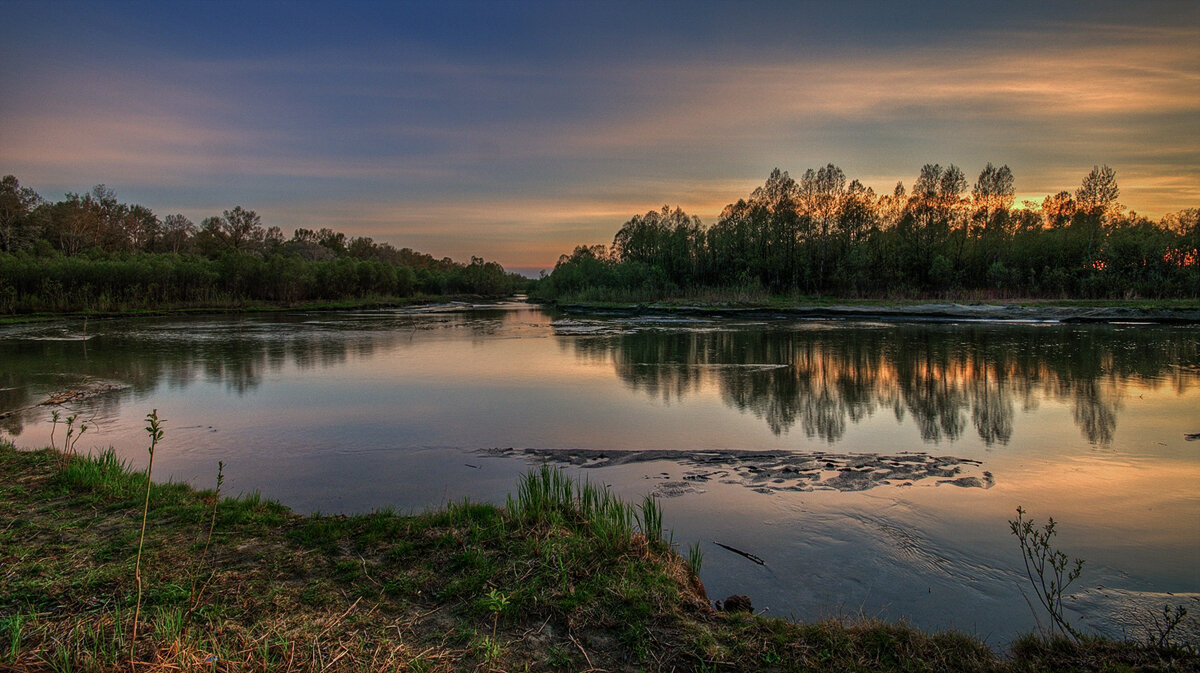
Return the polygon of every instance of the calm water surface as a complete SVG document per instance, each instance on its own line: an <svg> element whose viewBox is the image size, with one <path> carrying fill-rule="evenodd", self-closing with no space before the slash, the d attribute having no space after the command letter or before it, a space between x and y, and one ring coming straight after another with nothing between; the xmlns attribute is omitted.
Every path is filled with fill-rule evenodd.
<svg viewBox="0 0 1200 673"><path fill-rule="evenodd" d="M1024 570L1007 522L1019 504L1040 522L1050 515L1060 522L1059 546L1088 562L1068 607L1078 624L1108 633L1142 635L1130 618L1167 600L1200 608L1200 444L1183 436L1200 430L1200 328L1142 325L842 322L565 316L519 303L488 306L237 317L140 319L0 328L0 412L15 411L0 426L21 447L48 445L51 407L38 404L64 389L109 390L64 406L89 422L78 449L111 446L136 466L147 460L142 419L153 408L167 421L155 474L211 488L219 459L226 463L226 490L259 491L302 512L361 512L383 507L417 510L464 498L500 502L531 463L550 462L632 498L659 494L677 543L703 542L702 574L712 599L747 593L758 610L801 619L860 615L907 620L925 629L959 628L997 645L1038 625L1025 597ZM762 567L712 544L715 540L765 559Z"/></svg>

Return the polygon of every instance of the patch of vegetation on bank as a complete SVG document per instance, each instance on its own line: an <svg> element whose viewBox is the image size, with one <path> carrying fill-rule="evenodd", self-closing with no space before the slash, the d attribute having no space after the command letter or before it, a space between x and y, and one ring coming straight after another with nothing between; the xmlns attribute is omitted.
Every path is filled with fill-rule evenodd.
<svg viewBox="0 0 1200 673"><path fill-rule="evenodd" d="M587 670L870 671L1199 670L1195 651L1104 640L1067 643L1030 636L1019 641L1009 656L999 656L977 639L958 633L926 634L904 624L830 620L811 624L712 610L696 575L697 554L686 560L674 552L653 499L633 506L613 498L604 489L572 482L550 467L527 474L505 507L465 502L411 516L385 510L358 516L299 515L253 494L230 498L175 483L152 485L142 565L144 589L137 641L131 642L136 590L134 568L147 476L120 463L111 451L88 458L50 451L22 451L0 441L0 569L0 666L23 670L131 670L130 647L138 670Z"/></svg>

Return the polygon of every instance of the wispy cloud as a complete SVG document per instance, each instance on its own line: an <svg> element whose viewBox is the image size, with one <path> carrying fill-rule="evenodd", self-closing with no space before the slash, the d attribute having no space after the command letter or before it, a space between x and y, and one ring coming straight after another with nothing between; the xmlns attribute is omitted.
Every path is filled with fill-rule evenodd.
<svg viewBox="0 0 1200 673"><path fill-rule="evenodd" d="M99 181L128 186L165 213L187 208L150 198L198 190L192 210L237 200L274 218L279 226L328 226L454 256L482 253L514 265L545 265L577 243L607 242L627 217L669 203L712 221L723 205L747 194L776 166L794 172L833 161L880 191L889 191L897 180L911 181L924 162L959 163L969 174L988 161L1012 165L1020 194L1042 195L1074 187L1095 162L1117 168L1124 203L1152 215L1200 204L1200 28L1184 19L1175 27L1118 27L1078 23L966 33L929 41L829 44L712 51L611 50L592 60L583 55L485 59L477 52L457 54L452 43L413 39L261 55L184 52L117 65L105 59L35 63L19 83L0 74L5 95L0 103L0 166L28 183L81 190Z"/></svg>

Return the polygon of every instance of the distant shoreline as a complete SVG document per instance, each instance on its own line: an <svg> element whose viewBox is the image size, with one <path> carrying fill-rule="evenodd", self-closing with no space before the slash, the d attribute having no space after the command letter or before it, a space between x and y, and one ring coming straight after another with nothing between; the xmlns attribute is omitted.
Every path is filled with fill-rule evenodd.
<svg viewBox="0 0 1200 673"><path fill-rule="evenodd" d="M792 318L822 320L864 320L949 322L970 321L1088 323L1200 324L1200 306L1180 304L1119 305L1058 303L984 303L922 302L902 303L880 302L840 303L812 305L728 305L698 303L619 303L566 302L550 304L557 309L569 313L639 316L659 314L739 318Z"/></svg>
<svg viewBox="0 0 1200 673"><path fill-rule="evenodd" d="M653 302L566 302L529 300L530 304L573 314L640 316L660 314L730 318L790 318L820 320L866 320L943 322L976 321L1018 322L1200 324L1200 305L1186 300L1157 300L1119 304L1093 300L1000 302L905 301L835 299L818 303L747 303L667 301ZM0 315L0 325L45 322L60 320L112 319L156 316L273 313L296 311L330 311L399 308L460 301L494 301L499 298L470 295L427 295L410 297L368 297L336 301L282 302L251 301L227 304L172 305L149 309L106 311L44 312Z"/></svg>
<svg viewBox="0 0 1200 673"><path fill-rule="evenodd" d="M419 295L408 297L375 296L342 300L295 302L246 301L227 304L191 304L171 305L146 309L134 309L123 311L98 311L42 312L0 315L0 325L87 319L105 320L125 318L173 316L182 315L232 315L311 311L331 311L400 308L463 301L496 301L495 297L483 297L475 295Z"/></svg>

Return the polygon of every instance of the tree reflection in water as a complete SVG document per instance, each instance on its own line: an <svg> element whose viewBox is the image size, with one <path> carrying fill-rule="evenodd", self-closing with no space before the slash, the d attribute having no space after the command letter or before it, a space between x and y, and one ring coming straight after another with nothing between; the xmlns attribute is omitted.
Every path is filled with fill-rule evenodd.
<svg viewBox="0 0 1200 673"><path fill-rule="evenodd" d="M1004 445L1012 438L1015 411L1035 409L1040 399L1058 400L1073 406L1075 423L1089 442L1103 446L1112 440L1127 385L1172 385L1179 393L1200 381L1200 348L1194 330L1151 327L1122 329L1109 326L913 324L867 325L814 323L784 326L726 326L715 329L675 329L645 326L616 334L566 337L580 356L591 360L610 359L618 376L632 388L669 402L715 385L726 404L761 418L777 436L797 426L807 435L834 443L843 437L848 427L882 410L890 410L899 421L909 416L926 442L959 439L970 423L986 445Z"/></svg>
<svg viewBox="0 0 1200 673"><path fill-rule="evenodd" d="M1130 385L1187 390L1200 382L1200 340L1192 327L905 323L670 321L621 318L554 323L559 347L592 364L611 363L618 378L634 390L667 402L715 389L726 405L761 418L775 435L798 429L832 444L843 438L849 427L877 413L891 413L900 421L910 419L926 442L957 441L970 425L987 446L1004 445L1013 437L1015 412L1035 409L1042 399L1057 401L1072 409L1076 425L1089 442L1102 446L1113 440L1124 395ZM197 381L219 382L229 393L242 396L285 367L316 371L410 347L417 331L466 329L474 344L512 327L513 317L502 311L472 311L452 314L336 315L315 319L179 321L93 325L89 342L53 338L52 328L31 328L23 337L0 340L0 431L15 435L44 415L32 391L60 390L87 381L114 381L129 387L134 398L143 398L160 386L181 389ZM118 405L124 394L95 399L94 409Z"/></svg>

